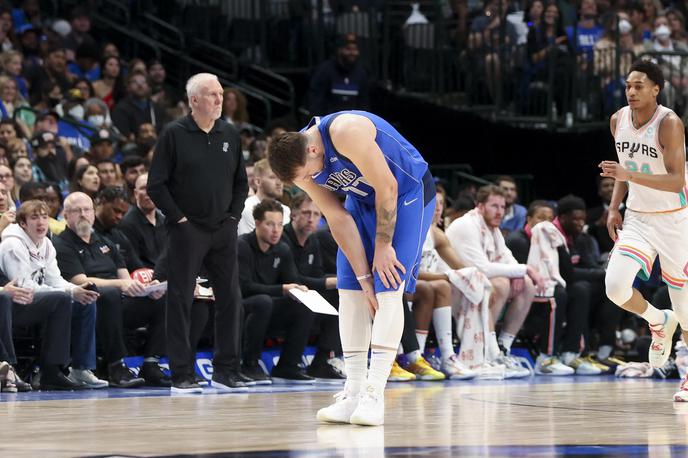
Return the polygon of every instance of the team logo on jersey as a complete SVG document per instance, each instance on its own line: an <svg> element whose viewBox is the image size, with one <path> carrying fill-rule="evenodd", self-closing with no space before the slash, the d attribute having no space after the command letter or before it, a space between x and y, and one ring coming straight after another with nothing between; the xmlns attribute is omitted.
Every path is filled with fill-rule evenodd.
<svg viewBox="0 0 688 458"><path fill-rule="evenodd" d="M646 132L646 136L648 137L652 137L654 133L654 129L653 127L649 127Z"/></svg>
<svg viewBox="0 0 688 458"><path fill-rule="evenodd" d="M641 143L629 142L625 141L623 142L616 142L616 149L619 154L627 154L629 158L633 158L636 153L653 158L657 158L658 156L657 150L653 147Z"/></svg>
<svg viewBox="0 0 688 458"><path fill-rule="evenodd" d="M275 258L273 262L273 269L277 269L281 262L281 258L277 257L279 258Z"/></svg>
<svg viewBox="0 0 688 458"><path fill-rule="evenodd" d="M227 152L229 148L229 143L227 142L223 142L223 152Z"/></svg>

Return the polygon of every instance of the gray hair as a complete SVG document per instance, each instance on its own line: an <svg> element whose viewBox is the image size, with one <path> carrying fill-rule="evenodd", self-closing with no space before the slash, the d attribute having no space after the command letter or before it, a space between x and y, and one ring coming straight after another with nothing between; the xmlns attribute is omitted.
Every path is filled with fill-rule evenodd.
<svg viewBox="0 0 688 458"><path fill-rule="evenodd" d="M186 90L187 96L189 100L189 105L191 97L199 94L202 84L208 81L215 81L219 82L217 75L209 73L198 73L189 78L186 84Z"/></svg>

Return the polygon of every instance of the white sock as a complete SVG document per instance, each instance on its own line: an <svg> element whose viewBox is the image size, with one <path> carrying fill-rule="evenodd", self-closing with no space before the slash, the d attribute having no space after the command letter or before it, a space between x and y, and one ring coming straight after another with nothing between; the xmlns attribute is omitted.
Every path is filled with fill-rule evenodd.
<svg viewBox="0 0 688 458"><path fill-rule="evenodd" d="M446 360L455 354L453 346L452 335L452 320L451 307L441 307L433 309L433 323L441 354L442 361Z"/></svg>
<svg viewBox="0 0 688 458"><path fill-rule="evenodd" d="M493 331L486 336L485 347L486 353L486 357L488 361L493 361L499 356L500 352L496 336L496 333Z"/></svg>
<svg viewBox="0 0 688 458"><path fill-rule="evenodd" d="M598 359L602 360L606 359L611 355L613 348L612 346L607 345L603 345L599 347L597 355Z"/></svg>
<svg viewBox="0 0 688 458"><path fill-rule="evenodd" d="M662 325L665 321L665 317L666 319L665 313L661 310L657 309L647 301L647 307L646 311L639 315L643 318L651 325L655 326L656 325Z"/></svg>
<svg viewBox="0 0 688 458"><path fill-rule="evenodd" d="M403 345L401 344L399 344L397 351L397 355L403 355L404 353Z"/></svg>
<svg viewBox="0 0 688 458"><path fill-rule="evenodd" d="M391 368L396 356L396 352L392 350L377 348L373 348L371 351L371 356L370 365L367 378L367 383L371 384L381 392L384 390L390 373Z"/></svg>
<svg viewBox="0 0 688 458"><path fill-rule="evenodd" d="M406 355L406 356L410 363L414 363L421 357L421 353L420 350L416 350L407 354Z"/></svg>
<svg viewBox="0 0 688 458"><path fill-rule="evenodd" d="M509 354L511 349L512 344L516 336L502 331L500 334L498 341L499 345L501 345L507 352L507 354Z"/></svg>
<svg viewBox="0 0 688 458"><path fill-rule="evenodd" d="M347 378L346 383L346 391L353 394L359 394L362 385L366 378L366 372L368 360L368 352L360 351L344 351L344 361Z"/></svg>
<svg viewBox="0 0 688 458"><path fill-rule="evenodd" d="M416 329L415 332L419 346L420 352L422 353L424 352L428 334L428 330L420 330Z"/></svg>

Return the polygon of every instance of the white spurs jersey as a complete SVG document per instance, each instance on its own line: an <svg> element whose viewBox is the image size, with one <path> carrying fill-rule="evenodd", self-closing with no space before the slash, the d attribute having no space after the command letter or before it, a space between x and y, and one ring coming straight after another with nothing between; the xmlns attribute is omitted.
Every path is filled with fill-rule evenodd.
<svg viewBox="0 0 688 458"><path fill-rule="evenodd" d="M616 130L614 136L616 149L620 164L628 171L650 174L666 174L662 146L660 145L658 133L661 121L669 114L674 111L659 104L650 121L638 129L633 126L630 107L626 106L620 109L617 114ZM639 212L654 213L667 212L680 209L687 206L686 196L688 192L685 187L678 193L658 190L632 182L628 182L628 196L626 205L628 209Z"/></svg>

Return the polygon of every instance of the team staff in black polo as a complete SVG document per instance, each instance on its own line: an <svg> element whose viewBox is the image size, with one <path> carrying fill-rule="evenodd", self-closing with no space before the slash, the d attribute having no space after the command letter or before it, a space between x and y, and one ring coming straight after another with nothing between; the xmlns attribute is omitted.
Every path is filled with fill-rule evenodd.
<svg viewBox="0 0 688 458"><path fill-rule="evenodd" d="M157 144L149 173L148 193L159 209L165 214L169 229L167 316L167 344L173 380L172 390L178 392L202 392L201 387L194 382L192 361L193 357L189 339L190 317L196 278L203 264L214 289L215 299L215 345L213 386L220 389L245 390L247 379L240 373L241 303L237 268L237 225L249 190L239 135L235 128L220 118L223 99L223 89L215 75L203 73L190 77L186 88L191 114L171 123L164 129Z"/></svg>

